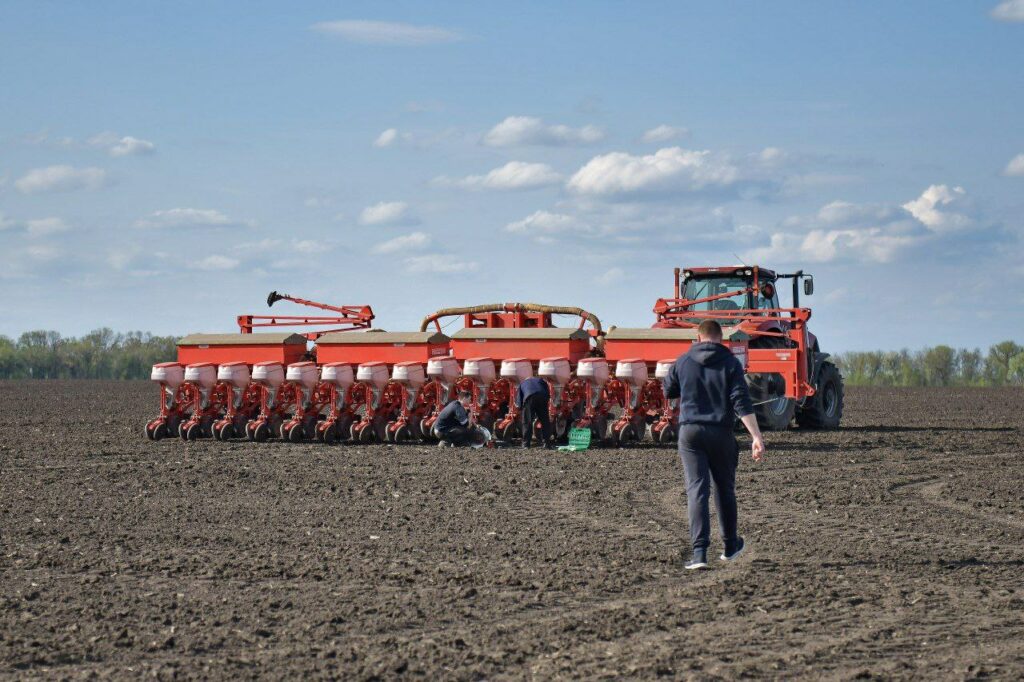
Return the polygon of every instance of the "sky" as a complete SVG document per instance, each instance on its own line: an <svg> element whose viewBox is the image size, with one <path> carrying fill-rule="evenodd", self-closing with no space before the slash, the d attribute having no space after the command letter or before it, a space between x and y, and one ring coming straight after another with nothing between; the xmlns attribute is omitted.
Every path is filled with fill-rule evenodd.
<svg viewBox="0 0 1024 682"><path fill-rule="evenodd" d="M1024 339L1024 0L781 2L309 2L59 2L6 0L0 11L0 335L45 328L76 336L100 327L168 334L233 330L236 314L264 312L269 290L337 304L373 306L379 328L407 331L436 308L520 300L585 307L611 326L649 326L655 299L672 294L672 268L748 264L815 275L811 327L826 352L948 344L981 348L1007 338ZM311 312L279 302L274 312Z"/></svg>

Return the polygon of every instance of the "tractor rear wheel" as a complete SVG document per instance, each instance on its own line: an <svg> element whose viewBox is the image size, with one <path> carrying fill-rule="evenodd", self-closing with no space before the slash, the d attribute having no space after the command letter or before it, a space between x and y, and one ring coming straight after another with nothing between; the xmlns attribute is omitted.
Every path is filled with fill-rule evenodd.
<svg viewBox="0 0 1024 682"><path fill-rule="evenodd" d="M833 363L825 361L819 370L815 386L816 390L815 394L807 399L804 405L796 414L797 423L801 428L814 429L838 429L842 417L844 392L843 379L837 367Z"/></svg>
<svg viewBox="0 0 1024 682"><path fill-rule="evenodd" d="M756 374L747 374L746 378L758 423L761 429L775 431L786 430L792 421L796 410L796 401L785 396L785 379L779 374L758 373ZM777 337L762 337L751 342L751 348L761 349L788 348L786 342Z"/></svg>

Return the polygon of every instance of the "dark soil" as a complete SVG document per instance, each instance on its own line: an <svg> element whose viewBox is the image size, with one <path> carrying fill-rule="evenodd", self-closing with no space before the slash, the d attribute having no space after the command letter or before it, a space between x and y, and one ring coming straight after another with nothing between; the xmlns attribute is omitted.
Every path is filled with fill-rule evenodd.
<svg viewBox="0 0 1024 682"><path fill-rule="evenodd" d="M638 447L571 454L513 449L470 451L437 448L144 441L142 424L155 410L157 390L145 383L0 382L0 676L158 678L346 677L359 679L422 676L429 679L670 677L705 679L749 677L971 679L1024 677L1024 390L848 390L844 430L770 434L767 460L756 466L745 456L738 478L741 528L751 549L738 563L694 574L682 570L687 541L681 468L671 448Z"/></svg>

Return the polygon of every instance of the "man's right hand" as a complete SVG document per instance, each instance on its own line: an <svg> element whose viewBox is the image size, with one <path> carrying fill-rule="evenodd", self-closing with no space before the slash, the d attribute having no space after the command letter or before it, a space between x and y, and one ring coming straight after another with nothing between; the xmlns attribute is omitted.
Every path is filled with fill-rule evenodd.
<svg viewBox="0 0 1024 682"><path fill-rule="evenodd" d="M752 457L755 462L761 462L766 449L766 446L762 437L759 435L753 438L751 450L752 452Z"/></svg>

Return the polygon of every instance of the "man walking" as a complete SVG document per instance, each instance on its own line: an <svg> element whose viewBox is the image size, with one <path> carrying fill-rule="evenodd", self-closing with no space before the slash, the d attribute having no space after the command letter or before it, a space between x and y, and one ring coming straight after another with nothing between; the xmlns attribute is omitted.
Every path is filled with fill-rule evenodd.
<svg viewBox="0 0 1024 682"><path fill-rule="evenodd" d="M539 420L541 425L543 444L547 446L550 442L552 431L549 416L549 408L550 390L548 384L544 379L537 377L531 377L520 383L515 400L516 406L520 408L522 416L523 448L529 448L532 442L534 422Z"/></svg>
<svg viewBox="0 0 1024 682"><path fill-rule="evenodd" d="M722 342L722 329L718 322L706 319L698 327L698 342L692 345L688 353L680 356L670 371L665 383L667 398L679 398L679 451L685 474L692 553L687 569L706 568L710 534L709 489L713 480L719 525L725 547L721 559L728 562L737 559L744 550L744 540L737 532L737 510L734 485L739 452L733 429L737 414L753 439L752 454L754 461L760 461L766 448L757 423L741 364Z"/></svg>

